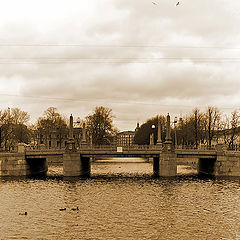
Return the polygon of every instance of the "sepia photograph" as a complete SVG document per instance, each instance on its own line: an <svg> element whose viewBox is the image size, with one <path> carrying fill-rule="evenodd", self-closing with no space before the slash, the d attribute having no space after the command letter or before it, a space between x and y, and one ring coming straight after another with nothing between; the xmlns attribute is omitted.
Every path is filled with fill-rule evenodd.
<svg viewBox="0 0 240 240"><path fill-rule="evenodd" d="M176 240L240 240L240 24L240 1L236 0L90 0L86 1L74 0L0 0L0 198L0 240Z"/></svg>

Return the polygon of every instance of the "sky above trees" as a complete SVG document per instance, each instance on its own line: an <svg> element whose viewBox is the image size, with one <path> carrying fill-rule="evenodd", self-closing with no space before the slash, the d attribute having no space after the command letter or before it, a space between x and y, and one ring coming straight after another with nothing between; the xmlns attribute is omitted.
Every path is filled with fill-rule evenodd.
<svg viewBox="0 0 240 240"><path fill-rule="evenodd" d="M239 108L240 84L240 40L239 26L240 20L240 2L236 0L229 1L225 0L184 0L177 6L175 0L159 0L154 2L146 0L91 0L87 1L69 0L56 1L11 0L2 2L0 10L1 19L0 26L0 109L17 107L29 113L32 123L50 106L54 106L62 113L82 118L91 113L96 106L103 106L111 108L115 116L114 123L120 130L131 130L135 129L137 121L142 122L155 115L160 114L180 117L192 111L194 107L205 110L209 105L217 107L225 113L230 113Z"/></svg>

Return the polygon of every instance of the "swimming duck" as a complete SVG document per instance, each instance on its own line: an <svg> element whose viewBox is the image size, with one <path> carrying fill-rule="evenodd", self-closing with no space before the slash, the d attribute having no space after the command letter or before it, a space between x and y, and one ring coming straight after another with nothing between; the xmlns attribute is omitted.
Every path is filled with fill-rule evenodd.
<svg viewBox="0 0 240 240"><path fill-rule="evenodd" d="M65 208L60 208L59 210L61 211L65 211L67 209Z"/></svg>
<svg viewBox="0 0 240 240"><path fill-rule="evenodd" d="M74 211L79 210L79 207L78 206L75 208L70 209Z"/></svg>
<svg viewBox="0 0 240 240"><path fill-rule="evenodd" d="M19 213L19 215L27 215L27 214L26 210L24 213Z"/></svg>

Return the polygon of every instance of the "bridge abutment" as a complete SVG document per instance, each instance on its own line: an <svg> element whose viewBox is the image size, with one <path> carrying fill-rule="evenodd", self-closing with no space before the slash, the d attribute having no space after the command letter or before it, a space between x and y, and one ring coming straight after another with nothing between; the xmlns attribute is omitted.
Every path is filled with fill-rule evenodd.
<svg viewBox="0 0 240 240"><path fill-rule="evenodd" d="M240 175L240 152L236 151L228 151L224 148L220 149L218 149L217 153L217 157L214 170L214 175L217 176L230 176L239 177Z"/></svg>
<svg viewBox="0 0 240 240"><path fill-rule="evenodd" d="M31 159L26 158L25 147L23 143L19 143L18 146L18 152L12 153L6 152L0 153L0 176L14 176L16 177L33 175L44 174L47 172L48 167L46 159L47 158Z"/></svg>
<svg viewBox="0 0 240 240"><path fill-rule="evenodd" d="M0 176L14 176L18 177L23 176L37 175L46 173L48 169L46 158L34 159L26 159L26 157L24 153L4 153L0 155Z"/></svg>
<svg viewBox="0 0 240 240"><path fill-rule="evenodd" d="M25 176L30 174L30 168L25 158L25 154L23 153L1 153L0 158L0 176Z"/></svg>

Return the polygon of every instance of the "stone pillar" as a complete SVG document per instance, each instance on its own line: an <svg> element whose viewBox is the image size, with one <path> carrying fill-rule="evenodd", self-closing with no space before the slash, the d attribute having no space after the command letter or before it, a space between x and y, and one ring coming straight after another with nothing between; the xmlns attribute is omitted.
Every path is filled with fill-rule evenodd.
<svg viewBox="0 0 240 240"><path fill-rule="evenodd" d="M25 144L23 143L18 143L18 150L17 148L18 152L19 153L24 153L25 151Z"/></svg>
<svg viewBox="0 0 240 240"><path fill-rule="evenodd" d="M69 136L66 147L66 152L76 152L76 148L75 143L73 136L73 117L71 114L70 119L69 134Z"/></svg>
<svg viewBox="0 0 240 240"><path fill-rule="evenodd" d="M174 151L173 148L170 129L170 116L168 113L167 118L166 133L166 137L165 141L163 145L164 151Z"/></svg>
<svg viewBox="0 0 240 240"><path fill-rule="evenodd" d="M73 117L71 113L70 120L69 133L69 139L73 139Z"/></svg>
<svg viewBox="0 0 240 240"><path fill-rule="evenodd" d="M171 135L170 128L170 116L168 113L167 118L166 133L166 139L165 143L172 143Z"/></svg>
<svg viewBox="0 0 240 240"><path fill-rule="evenodd" d="M162 146L162 142L161 131L161 123L159 117L158 118L158 125L157 140L157 144L155 145Z"/></svg>
<svg viewBox="0 0 240 240"><path fill-rule="evenodd" d="M82 138L81 143L82 145L86 145L87 144L86 137L86 128L85 123L83 123L82 134Z"/></svg>

